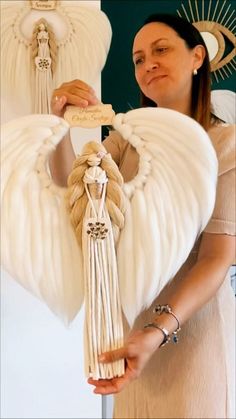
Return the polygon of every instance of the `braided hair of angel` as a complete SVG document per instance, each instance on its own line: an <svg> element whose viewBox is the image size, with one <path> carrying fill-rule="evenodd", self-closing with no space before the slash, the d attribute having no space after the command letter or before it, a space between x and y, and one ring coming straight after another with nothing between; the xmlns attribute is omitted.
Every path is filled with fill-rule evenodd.
<svg viewBox="0 0 236 419"><path fill-rule="evenodd" d="M74 162L71 174L68 178L68 191L66 195L66 199L67 207L70 213L70 219L75 230L78 243L81 244L81 239L83 219L88 201L83 180L85 172L91 165L91 161L93 160L93 165L99 165L106 173L108 179L107 186L105 203L112 223L115 242L117 242L119 235L119 231L124 227L124 214L126 206L126 198L122 189L123 179L116 164L109 153L107 153L103 145L94 141L86 144L82 150L82 154L78 156Z"/></svg>

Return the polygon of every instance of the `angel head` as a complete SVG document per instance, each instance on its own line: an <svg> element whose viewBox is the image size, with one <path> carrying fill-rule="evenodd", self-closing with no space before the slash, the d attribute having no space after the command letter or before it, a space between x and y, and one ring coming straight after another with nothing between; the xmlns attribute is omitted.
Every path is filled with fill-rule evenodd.
<svg viewBox="0 0 236 419"><path fill-rule="evenodd" d="M49 35L46 29L47 29L45 25L42 22L38 27L37 39L39 43L41 42L45 43L48 42L49 38Z"/></svg>
<svg viewBox="0 0 236 419"><path fill-rule="evenodd" d="M38 32L42 31L46 31L46 27L44 23L40 23L38 26Z"/></svg>
<svg viewBox="0 0 236 419"><path fill-rule="evenodd" d="M91 166L86 170L83 179L86 188L86 185L90 194L91 198L96 200L101 199L103 189L106 184L108 180L107 175L106 177L106 172L98 166Z"/></svg>

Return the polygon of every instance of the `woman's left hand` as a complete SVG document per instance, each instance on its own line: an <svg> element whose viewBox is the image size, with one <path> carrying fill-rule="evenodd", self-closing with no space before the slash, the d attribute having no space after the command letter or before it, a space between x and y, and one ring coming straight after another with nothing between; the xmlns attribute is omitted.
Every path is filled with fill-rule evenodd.
<svg viewBox="0 0 236 419"><path fill-rule="evenodd" d="M104 395L118 393L130 382L138 378L147 363L153 354L163 341L163 334L158 329L148 328L147 329L135 331L129 336L125 346L119 349L101 354L98 362L105 363L113 362L121 359L125 359L126 368L125 369L125 374L121 377L110 379L103 379L95 380L91 378L88 379L88 383L95 386L94 393Z"/></svg>

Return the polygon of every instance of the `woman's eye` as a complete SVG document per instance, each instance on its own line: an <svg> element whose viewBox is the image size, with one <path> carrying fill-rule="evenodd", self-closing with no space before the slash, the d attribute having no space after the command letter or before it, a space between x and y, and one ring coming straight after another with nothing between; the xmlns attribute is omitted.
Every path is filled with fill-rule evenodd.
<svg viewBox="0 0 236 419"><path fill-rule="evenodd" d="M139 65L139 64L143 63L143 58L139 57L141 58L137 58L134 62L135 66Z"/></svg>
<svg viewBox="0 0 236 419"><path fill-rule="evenodd" d="M167 51L168 48L166 47L159 47L155 49L155 52L159 53L163 53Z"/></svg>

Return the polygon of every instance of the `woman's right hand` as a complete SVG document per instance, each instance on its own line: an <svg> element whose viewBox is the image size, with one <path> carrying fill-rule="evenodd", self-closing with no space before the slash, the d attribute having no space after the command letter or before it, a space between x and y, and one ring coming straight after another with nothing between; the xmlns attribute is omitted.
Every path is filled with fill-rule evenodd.
<svg viewBox="0 0 236 419"><path fill-rule="evenodd" d="M94 89L84 82L80 80L75 80L68 82L64 83L58 88L54 90L52 95L51 102L51 113L63 118L67 105L72 105L80 107L86 107L90 105L95 105L100 102L96 96Z"/></svg>
<svg viewBox="0 0 236 419"><path fill-rule="evenodd" d="M100 379L96 380L91 378L88 379L88 383L96 387L95 388L94 393L104 395L119 393L127 385L134 380L138 378L153 354L160 346L163 341L163 334L158 329L152 328L145 328L147 329L133 331L129 336L124 346L124 347L108 352L104 353L99 356L99 362L104 363L108 363L117 361L121 359L125 359L126 368L123 376L110 379Z"/></svg>

